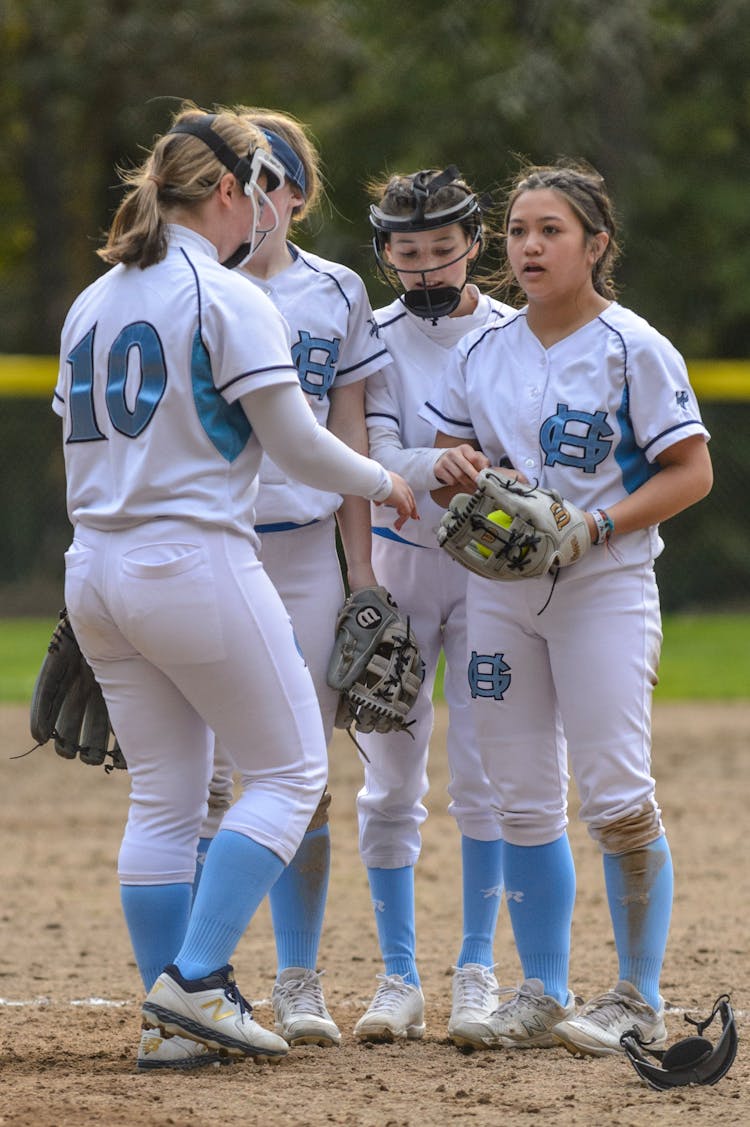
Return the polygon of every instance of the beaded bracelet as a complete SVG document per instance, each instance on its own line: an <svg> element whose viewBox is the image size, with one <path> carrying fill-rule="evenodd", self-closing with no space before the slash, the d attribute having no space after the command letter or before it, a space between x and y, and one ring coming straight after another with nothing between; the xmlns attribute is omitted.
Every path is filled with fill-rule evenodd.
<svg viewBox="0 0 750 1127"><path fill-rule="evenodd" d="M597 533L597 537L593 544L597 546L607 543L614 532L615 526L613 520L605 510L600 509L590 511L595 523Z"/></svg>

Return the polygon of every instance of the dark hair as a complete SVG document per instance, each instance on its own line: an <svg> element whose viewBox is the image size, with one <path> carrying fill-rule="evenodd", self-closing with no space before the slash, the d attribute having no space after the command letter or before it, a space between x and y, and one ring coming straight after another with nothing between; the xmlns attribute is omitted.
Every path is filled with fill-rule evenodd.
<svg viewBox="0 0 750 1127"><path fill-rule="evenodd" d="M370 209L370 220L375 232L374 243L378 260L393 232L399 229L398 219L404 221L403 230L430 229L455 222L461 227L470 242L479 241L479 252L470 271L472 276L480 258L485 259L476 278L486 293L494 293L502 282L497 266L499 237L493 215L497 208L489 193L478 196L456 167L451 165L443 171L439 169L428 169L410 173L396 173L371 179L365 186L373 204ZM381 261L381 271L390 267ZM457 216L452 220L451 211Z"/></svg>
<svg viewBox="0 0 750 1127"><path fill-rule="evenodd" d="M370 180L366 188L379 213L395 219L415 217L413 230L420 229L419 215L423 216L426 228L430 226L430 215L456 210L456 220L470 238L474 237L483 217L480 209L475 202L475 193L454 166L447 170L429 169L409 174L394 174L386 178ZM473 206L463 218L458 218L465 203ZM446 222L453 222L447 215Z"/></svg>
<svg viewBox="0 0 750 1127"><path fill-rule="evenodd" d="M615 300L616 290L612 275L614 266L620 252L616 237L617 228L613 205L607 191L603 177L592 167L581 161L572 161L562 158L554 165L525 165L515 177L509 191L504 213L504 232L507 238L508 221L516 201L523 192L545 189L552 189L564 197L581 223L587 238L605 231L609 237L607 246L592 268L592 283L597 293L609 300ZM507 284L518 286L507 263L504 279Z"/></svg>

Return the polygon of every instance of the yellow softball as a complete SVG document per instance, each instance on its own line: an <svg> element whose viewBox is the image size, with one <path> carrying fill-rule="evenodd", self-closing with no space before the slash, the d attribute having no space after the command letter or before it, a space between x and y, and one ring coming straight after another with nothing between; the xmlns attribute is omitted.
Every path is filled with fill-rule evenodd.
<svg viewBox="0 0 750 1127"><path fill-rule="evenodd" d="M512 516L501 510L497 510L487 515L487 519L497 525L505 528L509 528L512 522ZM485 558L489 558L492 551L477 542L477 551Z"/></svg>

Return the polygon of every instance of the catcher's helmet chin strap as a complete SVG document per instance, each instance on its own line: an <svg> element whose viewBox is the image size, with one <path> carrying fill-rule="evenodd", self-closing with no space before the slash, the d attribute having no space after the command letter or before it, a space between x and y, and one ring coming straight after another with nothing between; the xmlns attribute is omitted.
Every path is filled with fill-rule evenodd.
<svg viewBox="0 0 750 1127"><path fill-rule="evenodd" d="M697 1028L697 1034L680 1041L665 1051L650 1051L635 1029L628 1030L622 1034L620 1041L636 1071L653 1089L661 1090L694 1084L713 1085L729 1071L737 1053L738 1037L729 995L724 994L717 998L709 1018L699 1022L685 1014L685 1020ZM722 1014L722 1036L714 1047L702 1034L714 1019L717 1013ZM645 1054L654 1058L660 1063L651 1063Z"/></svg>

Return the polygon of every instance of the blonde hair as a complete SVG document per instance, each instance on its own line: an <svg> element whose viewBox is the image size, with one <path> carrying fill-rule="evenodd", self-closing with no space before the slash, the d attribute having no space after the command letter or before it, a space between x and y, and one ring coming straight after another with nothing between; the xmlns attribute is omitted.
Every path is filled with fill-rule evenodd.
<svg viewBox="0 0 750 1127"><path fill-rule="evenodd" d="M607 191L603 177L591 166L582 161L571 161L562 157L555 165L525 165L516 176L509 192L504 214L504 230L507 236L508 221L517 198L525 192L551 188L564 197L583 227L585 237L589 239L605 231L609 237L606 248L592 267L592 283L597 293L610 301L616 298L613 269L621 250L616 240L617 228L613 205ZM507 263L503 281L512 286L517 284Z"/></svg>
<svg viewBox="0 0 750 1127"><path fill-rule="evenodd" d="M145 161L135 169L120 171L121 178L129 189L116 212L104 246L96 252L108 264L134 264L143 269L164 259L167 248L166 224L173 209L196 207L210 197L228 170L208 146L195 135L168 132L158 138ZM250 156L258 147L268 151L269 146L263 134L238 110L218 107L213 115L187 101L173 117L172 126L190 119L211 116L211 127L238 156Z"/></svg>
<svg viewBox="0 0 750 1127"><path fill-rule="evenodd" d="M304 202L294 207L293 222L300 222L306 218L317 208L324 193L320 154L311 136L309 128L290 114L281 111L249 106L243 110L243 116L261 131L267 130L276 134L289 145L301 162L304 171L305 185L295 184L300 190L304 189Z"/></svg>

